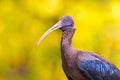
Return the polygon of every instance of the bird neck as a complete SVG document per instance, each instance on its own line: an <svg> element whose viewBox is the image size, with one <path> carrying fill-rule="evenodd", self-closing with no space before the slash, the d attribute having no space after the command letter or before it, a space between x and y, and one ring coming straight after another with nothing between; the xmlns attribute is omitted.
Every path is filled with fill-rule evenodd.
<svg viewBox="0 0 120 80"><path fill-rule="evenodd" d="M72 27L68 29L63 32L62 34L61 47L61 51L63 51L63 52L68 50L73 47L71 47L72 42L72 38L75 31L75 28Z"/></svg>

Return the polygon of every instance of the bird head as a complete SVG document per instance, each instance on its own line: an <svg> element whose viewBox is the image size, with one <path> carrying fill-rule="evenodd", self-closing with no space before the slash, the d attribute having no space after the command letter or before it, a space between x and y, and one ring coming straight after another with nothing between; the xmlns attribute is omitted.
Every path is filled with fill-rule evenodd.
<svg viewBox="0 0 120 80"><path fill-rule="evenodd" d="M54 31L54 30L61 29L63 32L72 27L73 29L74 27L74 23L73 19L69 16L63 16L58 22L49 29L42 35L37 44L39 47L39 45L44 38L50 33Z"/></svg>
<svg viewBox="0 0 120 80"><path fill-rule="evenodd" d="M69 16L65 16L63 17L62 17L58 23L59 23L61 27L59 28L63 31L64 31L71 27L74 27L74 23L73 19Z"/></svg>

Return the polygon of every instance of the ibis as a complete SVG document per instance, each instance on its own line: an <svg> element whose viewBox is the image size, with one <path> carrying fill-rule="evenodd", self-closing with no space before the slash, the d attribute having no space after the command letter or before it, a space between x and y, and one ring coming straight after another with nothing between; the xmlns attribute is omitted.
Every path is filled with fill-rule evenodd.
<svg viewBox="0 0 120 80"><path fill-rule="evenodd" d="M47 31L45 32L39 40L37 44L38 46L41 42L47 35L55 30L60 29L62 32L61 45L60 43L61 47L61 51L62 65L63 71L64 71L66 76L68 79L69 80L120 80L120 70L113 64L109 61L107 60L103 57L95 53L91 52L84 51L82 50L78 50L72 47L72 38L75 32L74 22L71 16L63 16L60 20Z"/></svg>

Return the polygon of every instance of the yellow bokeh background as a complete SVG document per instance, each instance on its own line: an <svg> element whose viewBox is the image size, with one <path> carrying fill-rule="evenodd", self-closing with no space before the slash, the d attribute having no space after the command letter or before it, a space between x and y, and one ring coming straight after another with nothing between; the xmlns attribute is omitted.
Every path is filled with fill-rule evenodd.
<svg viewBox="0 0 120 80"><path fill-rule="evenodd" d="M59 30L53 32L48 36L47 36L38 48L36 45L38 40L42 34L59 20L62 16L69 15L73 17L75 24L76 30L75 34L73 38L73 47L80 50L84 50L92 52L95 52L103 56L107 59L111 61L113 63L120 69L120 18L120 1L118 0L0 0L0 80L67 80L67 79L62 69L61 63L60 44L62 32Z"/></svg>

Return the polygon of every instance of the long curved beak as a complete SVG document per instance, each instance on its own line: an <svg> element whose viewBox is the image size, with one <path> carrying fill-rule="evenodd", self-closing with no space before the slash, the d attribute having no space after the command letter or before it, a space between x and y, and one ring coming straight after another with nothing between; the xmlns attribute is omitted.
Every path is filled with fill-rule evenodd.
<svg viewBox="0 0 120 80"><path fill-rule="evenodd" d="M37 46L39 46L43 39L49 34L55 30L61 28L62 26L61 25L61 21L58 22L53 26L49 29L42 35L37 43Z"/></svg>

